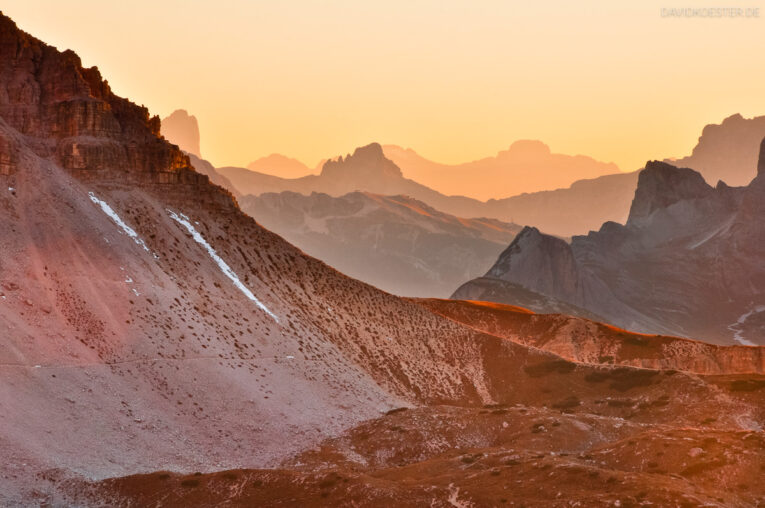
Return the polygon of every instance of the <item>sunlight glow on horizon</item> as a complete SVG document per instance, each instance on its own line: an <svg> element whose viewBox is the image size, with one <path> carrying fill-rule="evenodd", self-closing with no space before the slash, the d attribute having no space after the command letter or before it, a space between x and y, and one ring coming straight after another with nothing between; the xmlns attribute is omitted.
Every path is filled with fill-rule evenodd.
<svg viewBox="0 0 765 508"><path fill-rule="evenodd" d="M652 0L625 6L612 1L542 2L532 5L493 0L478 2L435 0L369 2L349 1L169 1L99 2L92 0L5 0L1 9L24 30L52 45L77 52L86 66L97 65L116 93L146 107L163 118L176 109L185 109L199 119L202 155L217 166L242 165L275 152L298 159L313 169L319 160L350 152L373 141L410 148L430 160L454 164L496 155L519 139L540 139L555 152L587 155L629 171L642 167L646 160L688 155L706 123L718 123L735 112L747 117L765 114L765 67L759 63L765 52L765 11L756 19L663 19L659 10L673 5ZM740 2L717 1L716 6L751 7Z"/></svg>

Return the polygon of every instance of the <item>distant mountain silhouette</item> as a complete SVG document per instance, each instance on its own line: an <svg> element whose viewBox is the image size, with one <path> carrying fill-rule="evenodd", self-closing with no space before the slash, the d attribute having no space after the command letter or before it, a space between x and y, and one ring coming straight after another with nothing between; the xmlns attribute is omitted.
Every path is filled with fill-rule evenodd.
<svg viewBox="0 0 765 508"><path fill-rule="evenodd" d="M447 297L460 282L485 272L504 248L520 230L519 226L492 219L465 219L446 214L414 199L402 196L388 197L369 193L355 192L339 197L316 193L307 196L291 192L269 193L258 196L247 195L239 201L242 209L265 227L285 238L302 250L347 274L391 293L406 296Z"/></svg>
<svg viewBox="0 0 765 508"><path fill-rule="evenodd" d="M236 195L240 194L229 180L219 173L209 161L202 159L199 148L200 144L200 134L196 117L181 109L175 111L169 116L161 120L161 133L163 137L176 145L188 155L192 164L197 171L208 176L211 182L226 188Z"/></svg>
<svg viewBox="0 0 765 508"><path fill-rule="evenodd" d="M448 175L473 175L465 180L484 182L484 177L477 177L496 169L498 161L513 161L517 169L521 160L531 160L538 165L540 160L563 161L573 167L580 165L602 169L609 166L586 157L550 154L548 148L540 142L518 142L497 157L474 162L468 173L461 173L463 165L453 167L431 163L412 151L391 145L382 146L376 143L358 149L351 155L326 161L320 173L299 178L283 178L270 174L232 167L217 169L228 178L239 193L258 195L268 192L292 191L308 195L315 191L337 197L356 191L387 195L406 195L423 202L445 213L459 217L490 217L506 222L531 225L549 234L568 237L595 231L605 222L625 223L638 181L638 171L627 173L616 172L592 178L579 179L566 187L519 194L504 198L483 201L462 195L447 195L432 188L407 174L403 167L422 167L424 175L437 173L445 168ZM735 115L724 121L722 126L707 126L696 148L688 166L701 172L710 184L716 184L713 174L721 175L726 183L746 184L754 177L759 141L765 133L758 135L765 116L747 120ZM468 194L470 183L466 184L460 193ZM721 160L728 155L733 162L729 165ZM486 179L492 187L499 180ZM272 156L275 161L283 157Z"/></svg>
<svg viewBox="0 0 765 508"><path fill-rule="evenodd" d="M759 142L765 137L765 115L748 119L737 113L724 119L721 124L712 124L705 126L699 139L690 156L678 159L668 159L664 161L679 167L689 167L699 172L711 186L721 180L731 186L746 186L756 175Z"/></svg>
<svg viewBox="0 0 765 508"><path fill-rule="evenodd" d="M247 165L247 169L252 171L284 178L297 178L316 173L321 167L321 165L317 168L312 169L296 159L291 158L283 155L275 153L268 156L259 158Z"/></svg>
<svg viewBox="0 0 765 508"><path fill-rule="evenodd" d="M638 171L628 173L619 173L575 182L568 188L524 194L503 199L489 201L485 204L483 216L501 218L510 222L533 225L547 233L562 236L572 236L598 229L603 222L611 221L623 223L627 218L638 177Z"/></svg>
<svg viewBox="0 0 765 508"><path fill-rule="evenodd" d="M499 152L496 156L459 164L442 164L425 159L413 150L394 145L384 145L383 152L402 169L404 175L444 194L460 194L483 200L566 187L578 180L598 177L603 175L619 173L617 164L600 162L590 157L581 155L572 156L552 153L547 145L540 141L532 140L520 140L515 142L506 150Z"/></svg>
<svg viewBox="0 0 765 508"><path fill-rule="evenodd" d="M179 146L181 150L201 158L200 143L200 136L198 124L196 117L188 114L185 109L176 110L167 117L161 120L161 134L169 141Z"/></svg>
<svg viewBox="0 0 765 508"><path fill-rule="evenodd" d="M241 194L258 195L269 192L277 193L291 191L306 195L317 192L337 197L356 191L385 195L406 195L423 202L442 212L459 217L487 217L509 222L534 224L548 233L563 236L583 233L597 227L605 220L625 221L638 173L622 173L576 182L570 188L522 195L485 202L463 196L447 196L415 181L404 177L402 170L392 161L385 156L382 147L376 142L356 150L354 154L326 161L320 174L291 179L287 179L234 167L217 168L218 172L227 177Z"/></svg>

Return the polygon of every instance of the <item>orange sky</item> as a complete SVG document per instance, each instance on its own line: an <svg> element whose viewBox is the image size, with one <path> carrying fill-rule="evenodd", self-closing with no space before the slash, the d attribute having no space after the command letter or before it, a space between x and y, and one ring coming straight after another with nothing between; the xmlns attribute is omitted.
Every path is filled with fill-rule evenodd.
<svg viewBox="0 0 765 508"><path fill-rule="evenodd" d="M756 19L663 19L659 10L678 2L634 1L629 8L616 1L539 2L420 0L399 1L177 0L116 2L99 0L4 0L1 8L25 30L62 49L71 48L81 56L85 65L97 65L117 93L145 105L161 117L183 107L200 119L202 154L216 165L241 165L276 151L299 159L312 167L322 158L344 153L372 141L402 145L438 162L455 163L495 154L517 139L541 139L557 152L586 154L630 170L642 166L646 159L688 155L702 127L738 111L748 117L765 113L765 11ZM714 6L757 7L753 4L715 0ZM693 0L681 2L685 7L703 4Z"/></svg>

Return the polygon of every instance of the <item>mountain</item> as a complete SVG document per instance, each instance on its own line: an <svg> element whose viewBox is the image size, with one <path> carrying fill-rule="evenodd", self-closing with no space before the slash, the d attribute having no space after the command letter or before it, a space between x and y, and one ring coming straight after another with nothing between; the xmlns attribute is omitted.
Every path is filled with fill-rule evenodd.
<svg viewBox="0 0 765 508"><path fill-rule="evenodd" d="M599 322L572 316L557 314L539 314L514 306L482 301L471 301L428 299L418 301L438 314L471 327L478 331L491 334L554 353L568 360L589 364L605 364L654 369L672 369L704 375L765 373L765 348L742 346L722 346L671 336L637 334Z"/></svg>
<svg viewBox="0 0 765 508"><path fill-rule="evenodd" d="M568 187L575 181L619 173L619 168L613 163L602 163L590 157L580 155L572 156L552 153L549 147L541 141L531 140L515 141L507 150L499 152L496 156L460 164L441 164L425 159L412 150L393 145L383 145L384 154L401 168L405 176L447 195L462 194L481 200L496 199L521 194Z"/></svg>
<svg viewBox="0 0 765 508"><path fill-rule="evenodd" d="M196 171L204 175L208 176L211 182L224 188L230 191L234 196L239 197L240 195L235 187L225 176L221 175L213 165L208 161L190 153L186 152L192 165Z"/></svg>
<svg viewBox="0 0 765 508"><path fill-rule="evenodd" d="M352 154L325 161L320 174L291 179L251 171L245 168L228 167L218 168L219 172L228 178L240 193L256 195L289 191L307 195L316 192L338 197L354 191L360 191L383 195L405 195L424 202L433 207L446 213L461 217L469 217L482 216L473 212L481 209L482 203L477 200L460 196L446 196L414 181L404 178L398 166L384 156L381 145L372 143L366 146L357 148Z"/></svg>
<svg viewBox="0 0 765 508"><path fill-rule="evenodd" d="M593 179L577 181L567 188L520 195L498 200L489 200L484 207L484 214L489 217L501 217L515 223L532 225L549 234L561 236L569 236L580 235L599 228L602 223L610 221L623 223L627 218L631 202L637 183L638 171L603 176Z"/></svg>
<svg viewBox="0 0 765 508"><path fill-rule="evenodd" d="M717 343L755 344L762 342L765 313L765 250L765 229L762 219L765 214L765 173L762 161L765 157L763 144L759 173L748 187L709 186L699 172L686 168L679 168L660 162L650 162L641 173L626 225L609 222L586 236L575 236L570 245L528 226L519 234L483 278L466 283L454 293L453 298L485 299L507 303L513 302L515 286L582 308L614 324L637 331L694 337ZM497 291L494 281L508 284L507 291Z"/></svg>
<svg viewBox="0 0 765 508"><path fill-rule="evenodd" d="M765 415L765 379L755 356L719 352L739 360L728 369L703 371L670 355L660 369L575 361L506 337L480 331L481 314L460 322L428 302L398 298L352 279L306 255L241 212L233 196L193 169L186 154L159 135L159 119L126 99L115 96L96 68L84 68L73 51L60 52L18 29L10 19L0 14L0 455L0 503L4 506L182 506L387 505L418 506L491 505L517 501L537 506L584 505L753 505L765 495L760 476L765 449L761 431ZM611 338L630 346L654 339L621 331ZM659 354L654 346L641 350L647 358ZM762 201L749 201L754 213Z"/></svg>
<svg viewBox="0 0 765 508"><path fill-rule="evenodd" d="M292 191L306 195L317 192L337 197L350 192L359 191L387 195L408 195L446 213L460 217L487 217L509 222L532 225L549 234L565 237L584 234L596 230L605 222L624 223L627 219L639 172L619 173L616 166L595 161L589 157L552 154L547 146L537 141L519 141L495 157L453 166L428 161L411 150L392 145L382 147L375 143L359 149L368 153L367 158L329 160L324 163L340 164L345 170L304 176L312 171L298 161L276 154L255 161L246 168L219 168L233 183L220 183L236 193L258 195L268 192ZM691 156L672 163L697 169L712 185L721 179L730 185L746 185L753 178L759 140L765 135L765 117L746 119L734 114L719 125L707 125ZM364 166L363 179L354 174L356 166ZM527 182L539 182L537 188L546 190L530 191ZM498 200L492 197L484 202L475 197L509 195ZM399 168L394 171L383 159ZM515 177L507 183L508 171Z"/></svg>
<svg viewBox="0 0 765 508"><path fill-rule="evenodd" d="M313 173L313 171L304 164L296 159L291 158L278 154L272 154L268 156L260 158L247 165L247 169L254 172L266 174L288 179L302 177Z"/></svg>
<svg viewBox="0 0 765 508"><path fill-rule="evenodd" d="M161 120L161 132L164 137L173 143L179 146L181 150L200 158L201 158L200 141L200 136L198 124L196 117L188 114L186 110L181 109L175 111L167 117Z"/></svg>
<svg viewBox="0 0 765 508"><path fill-rule="evenodd" d="M604 220L625 221L638 172L611 175L575 182L570 188L541 192L485 202L462 196L447 196L405 177L399 167L384 155L382 147L377 142L357 149L354 154L327 161L319 175L311 175L300 178L288 179L235 167L218 168L217 171L229 179L235 188L242 194L260 195L266 193L296 192L305 195L317 192L336 197L355 191L384 195L407 195L445 213L459 217L488 217L507 222L521 222L534 224L544 231L561 236L583 233L598 227Z"/></svg>
<svg viewBox="0 0 765 508"><path fill-rule="evenodd" d="M512 376L505 367L484 366L484 359L505 357L517 363L516 351L536 362L547 357L442 319L422 307L360 283L307 256L242 213L230 194L193 169L187 156L159 136L159 120L137 105L114 95L95 67L85 69L73 51L61 52L18 30L10 19L0 15L0 133L3 167L0 197L1 278L0 413L0 504L79 504L55 499L67 483L167 469L188 473L238 467L272 467L327 438L396 407L434 403L476 406L493 401L503 388L486 384L496 368Z"/></svg>
<svg viewBox="0 0 765 508"><path fill-rule="evenodd" d="M200 136L196 117L190 115L184 110L176 110L168 117L161 121L161 133L164 138L178 146L189 158L191 164L196 171L209 177L210 181L227 189L238 197L238 192L228 179L221 175L209 161L202 159L199 149L199 142Z"/></svg>
<svg viewBox="0 0 765 508"><path fill-rule="evenodd" d="M764 402L763 348L714 346L676 338L644 336L575 318L538 315L520 309L475 302L412 300L435 314L477 330L490 330L510 340L530 340L538 347L561 350L563 358L574 357L583 362L578 364L559 358L525 365L523 391L557 392L562 389L572 394L541 407L522 398L476 407L437 405L396 408L379 417L367 421L292 458L275 469L241 469L194 475L159 472L85 483L73 482L63 485L73 499L84 504L107 501L123 506L161 502L169 505L324 506L329 502L366 506L489 506L516 503L528 506L572 506L674 505L749 506L765 493L757 481L765 443L759 431L741 430L741 422L725 427L743 415L755 427L764 414L756 405ZM587 363L610 365L595 369ZM674 368L694 373L692 378ZM591 401L596 392L606 396ZM626 365L649 366L637 369Z"/></svg>
<svg viewBox="0 0 765 508"><path fill-rule="evenodd" d="M699 172L711 186L721 180L732 186L745 186L756 176L759 143L765 136L765 115L748 119L737 113L723 120L721 124L712 124L705 126L699 139L690 156L678 159L669 159L664 161L679 167L689 167Z"/></svg>
<svg viewBox="0 0 765 508"><path fill-rule="evenodd" d="M242 210L257 220L261 225L278 234L304 251L346 274L394 294L412 296L448 296L456 285L483 272L519 231L520 227L493 219L462 219L440 212L419 201L403 196L384 196L368 193L356 192L337 197L316 193L306 196L291 192L268 193L257 196L248 195L240 199Z"/></svg>

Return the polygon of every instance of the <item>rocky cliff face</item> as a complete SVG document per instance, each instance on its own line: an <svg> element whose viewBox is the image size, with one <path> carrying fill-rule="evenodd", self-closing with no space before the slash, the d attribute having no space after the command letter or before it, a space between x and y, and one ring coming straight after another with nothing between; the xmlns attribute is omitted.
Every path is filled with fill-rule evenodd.
<svg viewBox="0 0 765 508"><path fill-rule="evenodd" d="M507 249L500 255L498 260L486 274L485 277L514 282L522 286L532 288L541 293L559 295L562 299L575 303L580 299L578 270L571 248L564 240L540 233L538 229L526 226L517 236Z"/></svg>
<svg viewBox="0 0 765 508"><path fill-rule="evenodd" d="M631 330L699 338L718 343L760 344L765 331L762 321L765 311L765 231L762 219L765 215L765 193L758 177L746 188L733 188L720 183L715 189L706 184L698 172L651 161L641 173L627 224L605 223L598 232L573 237L570 247L550 237L521 242L519 237L485 277L463 285L452 297L459 298L469 293L473 298L513 304L512 297L497 291L496 285L487 284L487 278L517 285L550 298L583 308L609 322Z"/></svg>
<svg viewBox="0 0 765 508"><path fill-rule="evenodd" d="M79 177L161 183L196 183L201 177L191 169L188 158L176 147L159 138L160 122L158 117L150 117L147 109L115 95L96 67L83 68L79 57L72 51L61 52L19 30L12 20L0 14L0 115L8 126L29 139L29 144L39 156L54 159L63 167ZM12 140L6 134L1 141L0 171L9 175L19 170Z"/></svg>
<svg viewBox="0 0 765 508"><path fill-rule="evenodd" d="M665 209L680 201L709 198L714 190L706 183L700 173L688 168L679 168L657 161L650 161L639 175L638 184L631 207L627 224L634 224L646 219L656 210Z"/></svg>

